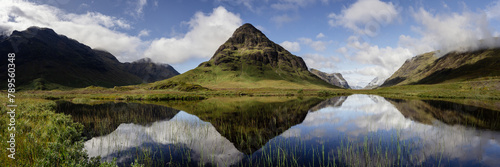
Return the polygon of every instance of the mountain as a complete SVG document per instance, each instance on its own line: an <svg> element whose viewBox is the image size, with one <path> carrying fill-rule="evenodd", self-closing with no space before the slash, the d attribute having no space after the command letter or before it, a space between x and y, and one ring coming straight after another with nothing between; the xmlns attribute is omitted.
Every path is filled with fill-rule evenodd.
<svg viewBox="0 0 500 167"><path fill-rule="evenodd" d="M228 40L218 48L212 58L208 61L202 63L196 68L182 74L169 79L169 81L176 81L197 84L210 88L260 88L264 87L283 88L316 88L335 87L327 83L308 71L308 68L302 58L297 56L293 55L282 47L268 39L262 32L250 24L247 23L238 28ZM165 84L168 82L164 81L155 84Z"/></svg>
<svg viewBox="0 0 500 167"><path fill-rule="evenodd" d="M458 82L482 78L500 76L500 48L494 49L485 49L467 52L450 52L439 58L435 56L435 52L426 53L426 54L419 55L405 62L400 69L399 69L381 85L383 87L413 84L434 84L441 83Z"/></svg>
<svg viewBox="0 0 500 167"><path fill-rule="evenodd" d="M371 82L367 84L368 85L363 88L366 89L374 89L380 86L384 81L385 80L378 78L380 77L375 77Z"/></svg>
<svg viewBox="0 0 500 167"><path fill-rule="evenodd" d="M361 89L365 89L361 86L351 86L351 89L356 89L354 90Z"/></svg>
<svg viewBox="0 0 500 167"><path fill-rule="evenodd" d="M148 83L162 80L170 78L174 76L179 75L179 72L177 71L171 66L167 64L159 64L155 63L149 58L145 58L138 60L131 63L123 63L126 71L135 75L141 78L144 83Z"/></svg>
<svg viewBox="0 0 500 167"><path fill-rule="evenodd" d="M95 50L77 41L58 34L51 29L45 28L31 27L24 31L15 31L9 36L0 40L0 55L6 55L9 53L15 53L16 78L16 87L19 89L60 89L85 87L93 85L95 86L110 87L143 83L142 76L149 76L139 72L129 72L138 69L145 69L137 67L139 63L132 65L128 65L121 63L111 54L105 51ZM0 72L0 80L7 80L7 70L4 70ZM7 59L1 59L0 66L3 69L7 69ZM156 71L149 71L148 74ZM147 63L143 65L152 65ZM5 88L6 84L1 87ZM126 66L131 68L125 68Z"/></svg>
<svg viewBox="0 0 500 167"><path fill-rule="evenodd" d="M313 69L311 67L310 72L312 73L319 77L321 79L331 84L342 88L349 89L350 89L350 86L340 73L333 73L329 74L315 69Z"/></svg>

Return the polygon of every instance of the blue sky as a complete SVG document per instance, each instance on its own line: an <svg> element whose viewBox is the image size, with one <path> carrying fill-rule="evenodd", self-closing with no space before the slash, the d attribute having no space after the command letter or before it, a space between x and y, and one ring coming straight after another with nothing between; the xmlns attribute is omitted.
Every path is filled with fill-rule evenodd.
<svg viewBox="0 0 500 167"><path fill-rule="evenodd" d="M49 27L59 33L75 39L93 48L106 50L112 53L122 62L136 60L147 56L158 62L171 64L181 73L196 67L201 62L209 60L215 51L232 33L236 28L244 23L251 23L262 31L274 42L280 44L294 54L303 58L308 66L327 72L341 72L351 86L364 86L375 77L386 79L408 59L416 55L436 50L442 52L471 50L484 47L497 47L495 43L490 44L478 43L479 39L488 39L500 36L500 1L408 0L276 0L176 0L169 1L149 0L117 0L101 1L79 0L37 0L33 1L13 0L0 0L0 31L9 35L13 30L23 30L31 26Z"/></svg>

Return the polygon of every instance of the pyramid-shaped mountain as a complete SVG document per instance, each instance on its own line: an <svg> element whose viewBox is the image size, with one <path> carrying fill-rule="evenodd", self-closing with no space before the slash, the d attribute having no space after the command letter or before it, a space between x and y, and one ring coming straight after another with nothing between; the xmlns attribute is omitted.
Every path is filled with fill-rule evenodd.
<svg viewBox="0 0 500 167"><path fill-rule="evenodd" d="M279 45L270 40L259 30L252 25L247 23L238 28L228 40L218 48L214 55L209 61L201 63L198 67L185 73L169 79L169 80L186 82L198 84L211 88L256 88L263 87L286 88L304 88L335 87L327 83L308 71L308 68L302 58L292 54Z"/></svg>

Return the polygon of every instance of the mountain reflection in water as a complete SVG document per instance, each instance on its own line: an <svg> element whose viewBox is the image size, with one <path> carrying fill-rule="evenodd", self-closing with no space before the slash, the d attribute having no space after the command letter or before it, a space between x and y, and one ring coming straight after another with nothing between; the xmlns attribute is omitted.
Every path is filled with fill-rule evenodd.
<svg viewBox="0 0 500 167"><path fill-rule="evenodd" d="M91 156L101 156L103 160L110 161L116 156L119 166L127 166L137 158L142 163L161 166L177 164L183 166L215 165L222 166L276 166L281 165L290 166L332 165L343 166L398 166L403 165L416 166L500 166L500 141L499 124L500 120L499 101L481 102L470 102L466 105L453 102L411 99L388 99L373 95L353 95L346 97L334 97L323 101L317 98L217 98L194 102L166 102L159 105L141 104L152 110L151 115L162 119L136 118L147 121L120 120L119 126L107 133L89 132L93 134L104 134L86 141L85 148ZM98 119L73 118L77 120L98 120ZM86 114L76 114L82 116Z"/></svg>
<svg viewBox="0 0 500 167"><path fill-rule="evenodd" d="M377 142L393 145L406 144L407 153L394 150L394 156L406 156L407 160L384 158L394 162L384 162L379 164L388 165L402 164L409 165L438 165L441 156L443 160L442 164L468 166L500 166L500 134L497 130L500 117L500 111L442 101L400 100L387 100L379 96L367 95L353 95L348 97L340 107L327 107L314 112L310 112L302 123L291 128L282 134L282 138L299 138L311 144L321 144L333 149L332 157L343 157L337 153L339 142L352 142L355 150L357 146L361 147L366 143L370 144L370 139L376 147ZM384 161L371 158L370 162L366 162L362 165L366 165L374 161ZM382 150L388 147L391 153L391 146L381 146ZM349 165L349 159L342 159ZM402 142L393 142L394 138Z"/></svg>
<svg viewBox="0 0 500 167"><path fill-rule="evenodd" d="M138 147L147 147L147 145L156 145L151 149L158 148L170 145L172 149L182 147L186 147L194 160L202 164L209 163L213 163L213 165L224 166L235 164L241 160L244 154L238 151L231 142L219 134L213 126L206 122L201 121L198 117L191 115L181 111L176 116L169 120L158 121L153 123L149 127L133 124L122 124L113 132L105 136L95 137L85 143L85 148L91 157L100 156L109 162L116 156L121 157L116 162L130 162L132 159L127 155L127 150L134 149ZM125 156L120 156L119 152L124 152ZM170 160L166 160L168 163Z"/></svg>

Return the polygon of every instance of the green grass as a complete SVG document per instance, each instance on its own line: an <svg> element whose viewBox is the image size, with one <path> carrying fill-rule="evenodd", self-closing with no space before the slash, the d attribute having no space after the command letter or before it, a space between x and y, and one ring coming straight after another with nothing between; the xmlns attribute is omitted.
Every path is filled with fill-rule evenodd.
<svg viewBox="0 0 500 167"><path fill-rule="evenodd" d="M197 84L211 89L226 88L278 88L282 89L291 88L303 88L316 89L335 88L335 87L316 77L306 70L300 69L291 69L285 65L273 68L271 65L254 65L259 62L252 63L251 60L245 61L239 60L240 56L227 57L230 58L239 58L229 63L224 63L216 66L212 61L206 62L194 69L172 78L165 81L160 81L160 83L155 83L152 85L157 85L161 83L173 82L180 82ZM256 50L244 50L244 55L248 52L260 52Z"/></svg>
<svg viewBox="0 0 500 167"><path fill-rule="evenodd" d="M408 85L388 87L380 88L372 90L355 90L349 91L350 93L367 94L374 94L386 97L391 97L396 98L400 97L411 98L422 98L465 99L485 99L500 100L500 77L487 77L466 81L456 82L435 84L415 85Z"/></svg>
<svg viewBox="0 0 500 167"><path fill-rule="evenodd" d="M6 154L10 153L5 149L0 149L0 162L6 166L99 166L100 162L95 158L89 159L86 153L83 149L83 139L81 135L83 126L72 121L70 116L62 114L56 114L54 111L56 104L52 101L36 99L29 99L17 98L16 119L15 141L16 149L15 160L8 158ZM9 141L8 135L3 134L10 134L7 127L7 108L2 105L1 110L0 129L1 132L0 141ZM2 148L7 148L8 146L6 142L1 142ZM2 98L2 104L6 104L5 98Z"/></svg>

